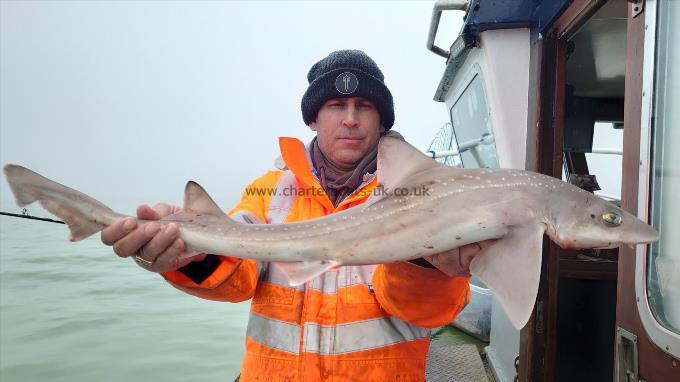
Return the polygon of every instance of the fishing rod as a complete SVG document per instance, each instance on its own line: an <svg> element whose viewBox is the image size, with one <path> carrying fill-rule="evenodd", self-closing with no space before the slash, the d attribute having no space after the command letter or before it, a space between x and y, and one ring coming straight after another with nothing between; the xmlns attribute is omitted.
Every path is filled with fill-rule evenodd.
<svg viewBox="0 0 680 382"><path fill-rule="evenodd" d="M0 215L29 219L50 222L52 223L65 224L65 222L48 218L39 217L33 216L29 214L26 208L23 208L21 214L10 213L8 212L0 211Z"/></svg>

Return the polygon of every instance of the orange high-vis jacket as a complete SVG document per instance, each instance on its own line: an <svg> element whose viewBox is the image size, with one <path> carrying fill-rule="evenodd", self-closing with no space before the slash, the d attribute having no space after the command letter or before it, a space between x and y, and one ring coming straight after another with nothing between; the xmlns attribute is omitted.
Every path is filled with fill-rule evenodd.
<svg viewBox="0 0 680 382"><path fill-rule="evenodd" d="M163 276L175 287L187 293L209 300L236 302L252 299L246 338L246 350L239 381L297 382L308 381L400 381L425 381L425 363L430 341L430 329L452 322L469 298L469 277L448 277L437 269L421 267L409 262L362 266L341 266L297 287L289 285L285 276L267 262L219 256L219 262L214 271L198 284L180 271L165 272ZM335 208L314 174L306 148L299 140L292 138L279 138L281 153L287 169L283 171L270 171L249 185L238 204L230 213L232 219L270 223L288 223L320 217L364 203L377 184L375 177L368 180Z"/></svg>

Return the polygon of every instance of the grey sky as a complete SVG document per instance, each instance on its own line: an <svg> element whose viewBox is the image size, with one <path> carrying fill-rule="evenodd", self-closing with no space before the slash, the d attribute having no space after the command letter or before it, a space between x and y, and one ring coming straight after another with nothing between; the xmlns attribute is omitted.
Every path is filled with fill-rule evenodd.
<svg viewBox="0 0 680 382"><path fill-rule="evenodd" d="M271 167L278 154L277 136L295 136L307 141L313 136L302 121L299 100L307 87L306 74L312 64L333 50L346 48L363 49L380 65L395 99L396 129L420 149L425 149L440 126L448 120L444 105L431 100L444 69L444 60L424 48L434 1L354 2L189 2L127 2L1 1L0 10L0 163L19 163L87 193L122 212L132 212L138 203L160 201L181 202L184 183L191 178L202 184L225 210L233 206L247 183ZM438 42L445 47L453 41L462 23L461 11L444 16ZM5 209L13 206L3 175L0 187L0 202Z"/></svg>

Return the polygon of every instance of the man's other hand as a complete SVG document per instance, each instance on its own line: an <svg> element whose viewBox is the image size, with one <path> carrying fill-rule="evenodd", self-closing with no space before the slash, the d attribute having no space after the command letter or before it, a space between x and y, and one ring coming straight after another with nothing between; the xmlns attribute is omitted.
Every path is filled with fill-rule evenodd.
<svg viewBox="0 0 680 382"><path fill-rule="evenodd" d="M137 219L152 221L139 226L135 218L121 218L110 225L101 232L101 239L104 244L112 246L115 253L121 257L133 257L136 263L146 270L154 272L163 272L178 269L193 261L200 261L207 255L201 254L183 259L179 258L185 254L185 244L179 236L179 229L177 224L171 223L162 227L153 221L181 211L180 207L164 203L159 203L152 207L144 204L137 207Z"/></svg>
<svg viewBox="0 0 680 382"><path fill-rule="evenodd" d="M429 262L438 269L449 276L470 276L470 264L475 256L480 252L495 242L497 240L486 240L476 243L470 244L434 255L423 257Z"/></svg>

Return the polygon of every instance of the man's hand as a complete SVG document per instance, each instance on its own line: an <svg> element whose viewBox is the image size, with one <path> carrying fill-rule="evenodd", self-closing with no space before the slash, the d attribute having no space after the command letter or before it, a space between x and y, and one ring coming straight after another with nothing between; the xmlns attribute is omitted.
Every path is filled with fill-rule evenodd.
<svg viewBox="0 0 680 382"><path fill-rule="evenodd" d="M484 249L492 244L497 240L486 240L481 242L469 244L452 250L429 256L423 257L438 269L449 276L470 276L470 264L475 256Z"/></svg>
<svg viewBox="0 0 680 382"><path fill-rule="evenodd" d="M150 222L138 227L136 218L121 218L106 228L101 233L101 239L104 244L112 246L115 253L121 257L133 257L142 268L154 272L163 272L180 268L193 261L199 261L206 257L204 253L189 258L179 259L185 253L185 244L179 236L179 229L176 224L171 223L161 228L158 223ZM145 220L157 220L180 211L180 207L160 202L153 207L146 205L140 205L137 209L137 218Z"/></svg>

